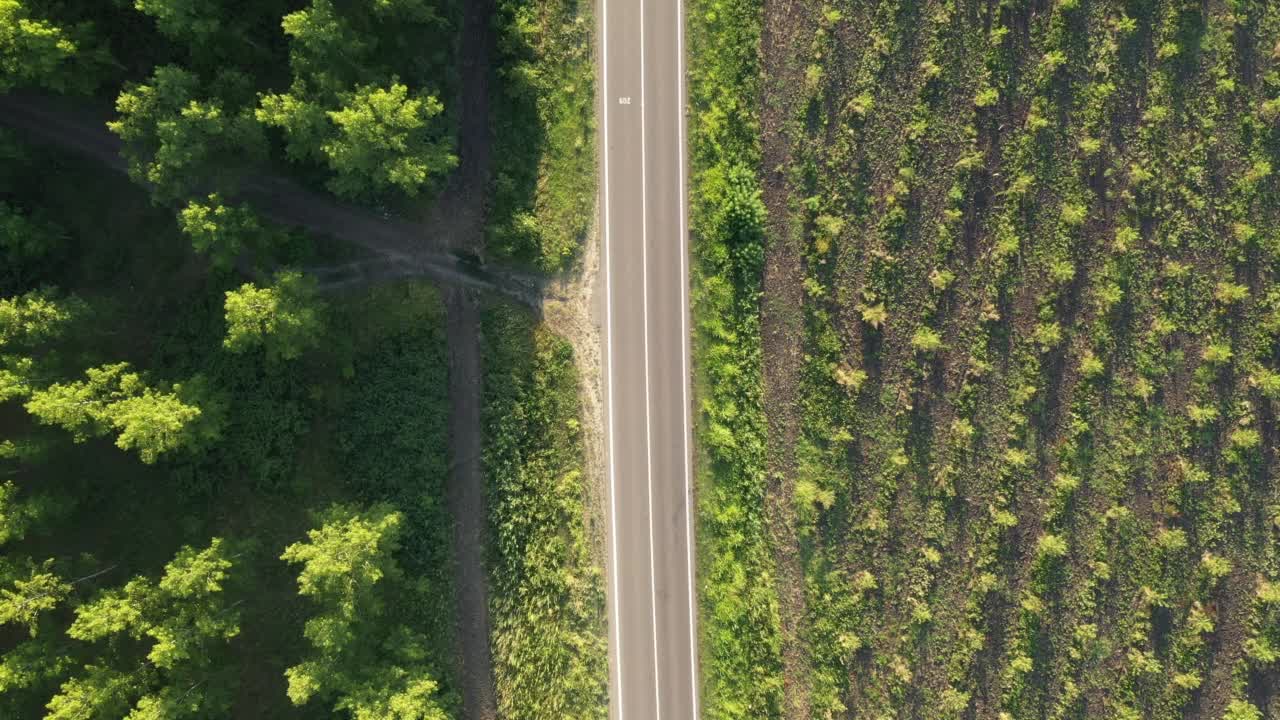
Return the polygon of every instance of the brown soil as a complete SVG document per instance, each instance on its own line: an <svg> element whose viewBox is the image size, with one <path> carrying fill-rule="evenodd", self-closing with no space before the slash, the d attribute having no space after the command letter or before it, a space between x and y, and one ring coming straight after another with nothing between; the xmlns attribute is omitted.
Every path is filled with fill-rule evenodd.
<svg viewBox="0 0 1280 720"><path fill-rule="evenodd" d="M475 720L493 720L498 715L491 653L487 577L484 546L487 517L484 480L481 464L481 427L482 379L478 308L476 294L456 286L445 294L450 365L449 381L451 470L447 484L447 500L454 523L456 643L463 700L462 717ZM491 134L488 101L488 80L493 50L491 23L493 0L477 0L464 5L459 62L461 70L459 168L447 186L429 220L446 223L448 248L481 253L484 241L484 200L488 183Z"/></svg>
<svg viewBox="0 0 1280 720"><path fill-rule="evenodd" d="M763 198L768 214L766 226L768 241L765 260L761 325L763 349L764 403L767 415L766 514L777 571L776 588L779 596L784 687L784 717L807 720L810 716L809 655L802 631L806 610L804 572L795 515L796 445L801 430L797 403L805 330L802 312L804 269L800 234L793 231L790 182L785 170L791 167L792 147L788 127L803 99L796 90L804 87L801 59L792 55L802 39L812 37L811 9L794 0L765 0L761 41L764 83L761 97Z"/></svg>
<svg viewBox="0 0 1280 720"><path fill-rule="evenodd" d="M550 280L545 287L541 306L542 319L554 333L566 339L573 347L579 385L580 419L584 448L584 470L587 480L584 484L584 526L587 530L593 557L599 566L603 568L607 550L605 475L605 450L602 378L603 374L600 333L600 245L597 225L588 233L583 250L580 270Z"/></svg>
<svg viewBox="0 0 1280 720"><path fill-rule="evenodd" d="M463 696L463 717L479 720L491 720L496 717L496 699L490 650L487 574L484 562L484 536L487 519L481 457L480 397L482 388L478 304L474 293L453 287L445 295L449 360L449 440L452 459L446 489L447 504L454 523L455 646L458 664L457 673Z"/></svg>

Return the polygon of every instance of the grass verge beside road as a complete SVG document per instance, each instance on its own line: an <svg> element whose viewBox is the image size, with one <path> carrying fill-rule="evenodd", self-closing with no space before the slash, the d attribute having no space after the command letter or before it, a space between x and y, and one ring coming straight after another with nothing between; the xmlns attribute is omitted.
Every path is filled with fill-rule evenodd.
<svg viewBox="0 0 1280 720"><path fill-rule="evenodd" d="M763 414L759 314L764 209L755 170L760 160L757 113L761 6L753 0L722 2L693 1L688 4L690 124L693 315L699 505L699 573L704 717L719 720L779 717L782 685L778 605L764 512L765 476L765 427Z"/></svg>
<svg viewBox="0 0 1280 720"><path fill-rule="evenodd" d="M482 324L485 377L482 416L485 449L483 461L488 487L490 586L493 655L500 716L512 720L548 718L605 719L608 713L607 674L603 574L593 561L585 528L586 510L577 378L570 345L538 324L536 319L524 309L495 302L484 309Z"/></svg>
<svg viewBox="0 0 1280 720"><path fill-rule="evenodd" d="M494 166L493 203L487 246L499 258L551 273L567 269L577 261L594 215L596 180L594 73L590 4L579 0L499 0L498 51L502 58L494 96Z"/></svg>

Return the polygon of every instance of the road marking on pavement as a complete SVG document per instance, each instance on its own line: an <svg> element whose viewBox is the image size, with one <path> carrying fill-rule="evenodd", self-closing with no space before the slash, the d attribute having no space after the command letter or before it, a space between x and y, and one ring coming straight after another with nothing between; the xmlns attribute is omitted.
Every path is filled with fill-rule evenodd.
<svg viewBox="0 0 1280 720"><path fill-rule="evenodd" d="M604 224L603 233L603 255L606 309L605 335L607 424L610 497L610 560L613 590L613 615L612 630L614 641L618 720L623 720L624 714L622 698L622 659L620 623L619 585L618 581L616 480L613 423L614 410L612 364L612 301L610 259L610 224L608 110L607 105L602 111L602 155L604 192L603 203ZM607 0L601 0L602 12L601 28L602 96L608 97L607 38Z"/></svg>
<svg viewBox="0 0 1280 720"><path fill-rule="evenodd" d="M686 265L687 253L685 151L686 144L685 129L684 72L683 62L684 44L683 0L677 0L677 71L678 159L680 230L680 251L682 374L681 382L683 419L684 481L686 512L686 553L688 580L688 607L691 685L693 718L699 718L698 694L700 678L696 656L695 587L692 549L695 542L692 520L694 509L691 490L691 455L689 444L691 430L688 391L690 377L687 365L689 355L687 319L689 312L688 292L690 282Z"/></svg>
<svg viewBox="0 0 1280 720"><path fill-rule="evenodd" d="M660 691L656 588L656 570L654 554L652 462L651 419L650 407L652 399L650 388L649 355L649 322L647 294L647 174L646 122L644 117L646 89L645 74L645 1L640 0L640 86L641 134L642 266L642 301L645 398L646 469L651 600L651 614L653 645L655 712L655 720L661 720L661 695Z"/></svg>

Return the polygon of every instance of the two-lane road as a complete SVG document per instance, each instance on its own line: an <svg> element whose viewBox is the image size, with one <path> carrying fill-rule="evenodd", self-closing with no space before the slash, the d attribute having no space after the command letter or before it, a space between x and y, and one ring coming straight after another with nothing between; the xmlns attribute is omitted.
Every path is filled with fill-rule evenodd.
<svg viewBox="0 0 1280 720"><path fill-rule="evenodd" d="M698 716L698 677L696 647L688 373L688 290L685 195L683 20L680 0L600 0L601 46L601 109L605 324L605 371L610 522L609 595L611 662L611 715L614 720L695 720Z"/></svg>

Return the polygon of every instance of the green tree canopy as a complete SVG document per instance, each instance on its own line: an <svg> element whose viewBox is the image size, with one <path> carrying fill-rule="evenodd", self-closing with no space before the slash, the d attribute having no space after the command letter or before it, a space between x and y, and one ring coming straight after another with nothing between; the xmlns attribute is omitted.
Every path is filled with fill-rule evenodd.
<svg viewBox="0 0 1280 720"><path fill-rule="evenodd" d="M86 664L84 673L63 683L60 692L49 701L47 718L125 717L129 720L174 720L185 717L205 717L227 710L232 682L224 673L217 672L216 657L227 642L240 633L240 615L235 602L224 592L235 577L234 544L215 537L206 549L182 548L157 581L142 577L133 578L121 588L105 591L92 601L78 606L67 636L80 641L97 643L103 651L97 659Z"/></svg>
<svg viewBox="0 0 1280 720"><path fill-rule="evenodd" d="M322 332L321 310L323 306L316 296L315 280L295 271L276 272L271 287L260 288L249 282L235 290L226 292L225 310L228 330L222 345L233 352L242 352L259 347L264 348L270 360L292 360L318 343Z"/></svg>
<svg viewBox="0 0 1280 720"><path fill-rule="evenodd" d="M457 164L452 141L432 121L443 112L443 106L434 96L410 97L406 86L393 81L389 87L364 86L347 96L344 108L328 113L338 132L321 147L330 167L338 175L330 182L330 188L339 195L353 197L394 188L413 196L433 178L451 171Z"/></svg>
<svg viewBox="0 0 1280 720"><path fill-rule="evenodd" d="M136 181L150 183L157 202L169 203L189 195L199 186L209 184L218 189L233 189L240 173L265 155L265 140L260 127L248 111L236 111L227 107L217 98L201 99L201 83L196 75L177 66L167 65L156 69L149 83L128 85L118 98L115 105L121 117L107 126L125 141L130 174Z"/></svg>
<svg viewBox="0 0 1280 720"><path fill-rule="evenodd" d="M172 38L188 39L197 42L205 42L222 28L223 20L227 14L227 9L220 3L207 0L135 0L134 5L135 9L154 18L160 32Z"/></svg>
<svg viewBox="0 0 1280 720"><path fill-rule="evenodd" d="M29 9L19 0L0 0L0 93L24 86L40 86L62 91L72 84L69 69L79 49L78 45L66 31L45 20L31 17Z"/></svg>
<svg viewBox="0 0 1280 720"><path fill-rule="evenodd" d="M217 193L212 193L204 202L194 199L178 212L178 223L181 231L191 239L195 251L208 255L215 266L224 269L229 268L237 256L263 232L255 214L247 205L227 206Z"/></svg>
<svg viewBox="0 0 1280 720"><path fill-rule="evenodd" d="M192 396L200 396L198 380L188 392L181 384L168 388L151 386L137 373L131 372L129 363L118 363L87 369L85 380L55 384L32 393L25 407L40 423L58 426L70 432L77 442L117 431L116 446L126 450L137 450L144 463L153 463L163 454L181 448L195 449L217 434L216 413L206 418Z"/></svg>
<svg viewBox="0 0 1280 720"><path fill-rule="evenodd" d="M85 303L74 296L61 297L53 290L43 289L29 292L19 296L0 299L0 349L37 347L62 335L75 319L84 315L88 311Z"/></svg>
<svg viewBox="0 0 1280 720"><path fill-rule="evenodd" d="M36 213L27 213L10 203L0 202L0 290L15 291L29 288L42 266L47 265L50 258L57 255L64 245L65 231L57 224Z"/></svg>
<svg viewBox="0 0 1280 720"><path fill-rule="evenodd" d="M296 159L310 158L324 162L335 175L327 185L339 196L354 198L396 189L407 195L417 195L432 179L451 171L457 164L452 138L446 135L439 121L444 106L433 96L410 95L409 88L393 79L388 87L365 85L340 95L337 109L330 109L318 99L306 97L310 86L299 81L288 94L265 96L256 115L263 123L284 129L289 154Z"/></svg>
<svg viewBox="0 0 1280 720"><path fill-rule="evenodd" d="M345 198L366 197L389 191L416 195L433 179L448 172L457 165L451 134L442 116L443 107L435 93L401 82L387 61L402 54L406 33L414 35L414 52L419 55L423 35L442 22L425 0L381 0L370 7L337 7L329 0L313 0L308 7L285 16L282 25L290 40L290 64L294 76L288 92L264 94L256 114L260 122L283 131L287 155L293 160L325 164L334 175L328 187Z"/></svg>
<svg viewBox="0 0 1280 720"><path fill-rule="evenodd" d="M87 313L87 306L75 296L61 297L53 290L46 289L26 293L15 297L0 299L0 402L28 396L36 386L40 370L34 356L47 357L47 353L41 352L49 343L61 337L76 320Z"/></svg>
<svg viewBox="0 0 1280 720"><path fill-rule="evenodd" d="M281 559L302 566L299 575L299 593L314 600L318 613L306 622L304 635L314 650L308 659L286 671L289 697L298 706L314 698L333 699L335 710L344 711L357 720L445 720L446 716L436 699L437 684L425 664L427 639L386 617L387 597L394 597L403 575L394 558L404 517L387 505L379 504L363 512L347 506L334 506L320 516L321 527L308 532L307 540L287 547Z"/></svg>

